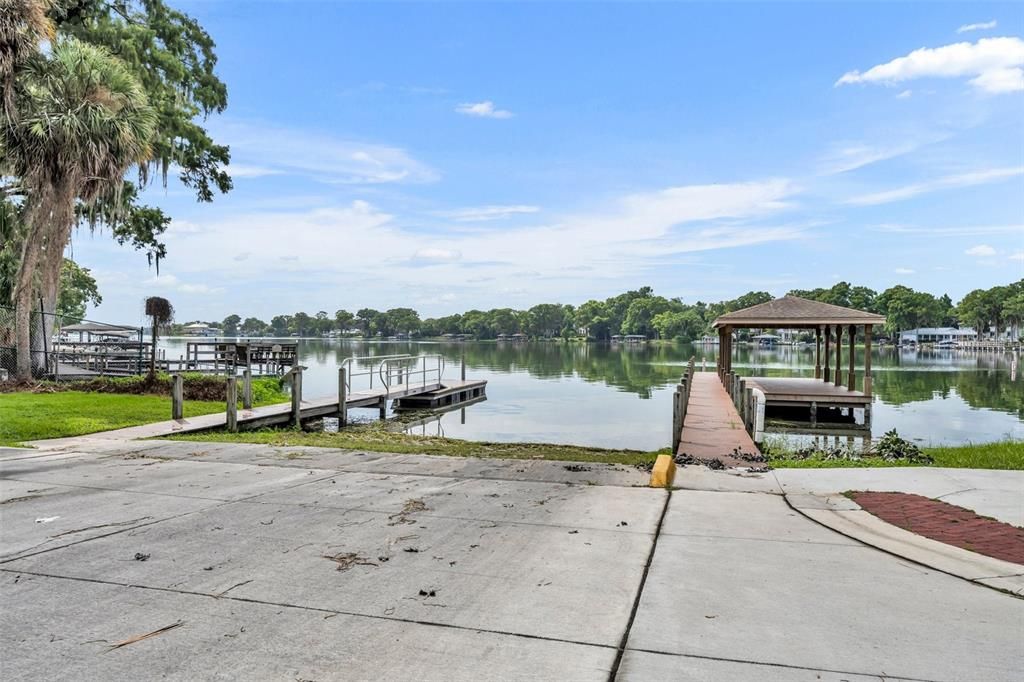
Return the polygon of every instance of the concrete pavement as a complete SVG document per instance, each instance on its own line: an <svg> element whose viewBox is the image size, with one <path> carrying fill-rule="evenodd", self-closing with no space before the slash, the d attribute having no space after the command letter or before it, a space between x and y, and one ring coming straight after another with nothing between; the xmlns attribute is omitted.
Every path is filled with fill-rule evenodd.
<svg viewBox="0 0 1024 682"><path fill-rule="evenodd" d="M694 488L670 493L642 487L647 474L627 467L585 464L582 472L557 462L432 457L205 443L124 442L92 438L41 451L0 451L0 673L2 679L347 679L771 680L830 679L1015 680L1024 676L1024 601L885 554L816 524L788 506L775 475L706 477L687 466L676 482Z"/></svg>

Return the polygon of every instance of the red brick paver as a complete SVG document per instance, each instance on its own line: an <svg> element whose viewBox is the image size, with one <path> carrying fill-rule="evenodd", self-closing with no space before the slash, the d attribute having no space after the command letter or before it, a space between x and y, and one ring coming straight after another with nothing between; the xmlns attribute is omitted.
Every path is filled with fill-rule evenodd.
<svg viewBox="0 0 1024 682"><path fill-rule="evenodd" d="M941 501L914 494L895 492L854 492L849 495L862 508L889 523L922 536L998 559L1024 565L1024 529L978 515L970 510Z"/></svg>

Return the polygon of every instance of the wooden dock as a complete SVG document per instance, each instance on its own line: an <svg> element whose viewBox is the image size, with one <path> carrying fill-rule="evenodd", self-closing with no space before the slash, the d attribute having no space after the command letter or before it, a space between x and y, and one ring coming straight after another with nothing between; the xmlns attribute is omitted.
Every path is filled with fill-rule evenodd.
<svg viewBox="0 0 1024 682"><path fill-rule="evenodd" d="M745 427L744 421L739 414L733 402L715 372L694 372L688 375L689 386L688 399L676 453L702 459L719 459L727 466L750 466L731 455L738 450L750 454L756 454L760 452Z"/></svg>
<svg viewBox="0 0 1024 682"><path fill-rule="evenodd" d="M850 390L844 386L837 386L832 383L810 378L743 376L747 386L760 388L765 395L767 406L785 406L794 405L805 406L813 403L821 407L850 407L861 408L871 403L872 397L860 391Z"/></svg>
<svg viewBox="0 0 1024 682"><path fill-rule="evenodd" d="M440 383L418 384L404 387L394 386L364 390L347 395L345 401L346 409L383 407L388 399L399 399L432 394L441 391L453 393L467 392L482 397L487 380L445 380ZM98 438L135 439L156 438L212 430L227 427L227 412L154 423L95 434ZM246 430L294 423L296 419L291 403L281 403L237 411L237 428ZM324 417L337 417L340 413L338 396L301 401L299 422Z"/></svg>

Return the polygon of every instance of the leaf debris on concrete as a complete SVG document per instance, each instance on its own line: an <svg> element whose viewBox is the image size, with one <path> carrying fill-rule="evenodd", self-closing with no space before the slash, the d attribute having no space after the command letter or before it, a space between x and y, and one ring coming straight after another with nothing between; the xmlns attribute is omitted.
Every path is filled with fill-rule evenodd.
<svg viewBox="0 0 1024 682"><path fill-rule="evenodd" d="M371 566L378 567L377 563L370 561L368 557L362 556L354 552L345 552L332 555L320 555L324 558L332 561L337 564L336 570L341 571L346 571L355 566Z"/></svg>
<svg viewBox="0 0 1024 682"><path fill-rule="evenodd" d="M110 651L159 635L184 625L185 621L180 620L171 624L150 632L132 637L122 641L113 644L107 649Z"/></svg>

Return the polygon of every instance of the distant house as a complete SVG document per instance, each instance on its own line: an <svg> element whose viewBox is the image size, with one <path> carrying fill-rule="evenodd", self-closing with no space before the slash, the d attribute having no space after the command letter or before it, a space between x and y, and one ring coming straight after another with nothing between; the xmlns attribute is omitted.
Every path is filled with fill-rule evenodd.
<svg viewBox="0 0 1024 682"><path fill-rule="evenodd" d="M209 337L217 335L217 330L201 322L197 322L191 324L185 325L183 329L186 336Z"/></svg>
<svg viewBox="0 0 1024 682"><path fill-rule="evenodd" d="M968 327L959 329L951 327L942 327L938 328L921 328L904 331L900 333L900 344L947 343L969 342L978 340L978 333L972 328Z"/></svg>
<svg viewBox="0 0 1024 682"><path fill-rule="evenodd" d="M766 333L762 333L751 337L753 341L757 343L760 346L769 347L777 345L782 338L778 335Z"/></svg>

